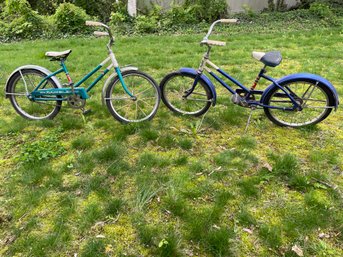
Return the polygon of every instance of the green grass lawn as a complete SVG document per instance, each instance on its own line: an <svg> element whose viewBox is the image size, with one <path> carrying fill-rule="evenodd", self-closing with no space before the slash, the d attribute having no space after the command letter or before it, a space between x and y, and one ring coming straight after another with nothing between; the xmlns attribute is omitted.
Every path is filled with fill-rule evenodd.
<svg viewBox="0 0 343 257"><path fill-rule="evenodd" d="M314 127L299 129L281 128L271 123L261 110L254 112L248 132L243 133L250 110L232 105L228 94L218 86L218 105L210 110L204 119L174 116L162 103L153 121L134 125L123 125L115 121L101 102L102 83L98 84L87 104L93 113L83 118L80 111L64 108L53 121L34 122L25 120L17 115L1 89L0 101L0 256L106 256L297 256L293 249L300 248L305 256L343 256L343 118L342 108ZM343 92L343 30L338 28L318 28L311 31L249 32L242 31L233 33L228 30L215 35L213 39L227 41L227 46L213 49L212 60L248 86L252 84L262 64L251 58L251 51L281 50L284 60L280 66L269 70L268 74L277 77L304 71L321 75L331 81L342 96ZM167 73L182 67L198 67L204 49L198 45L204 34L118 37L114 49L121 65L133 64L160 81ZM12 70L24 64L38 64L54 71L59 65L44 58L44 51L74 50L66 62L74 80L78 80L106 57L105 39L83 38L67 38L62 40L24 42L0 45L0 83L2 88ZM262 83L259 88L265 88L268 84Z"/></svg>

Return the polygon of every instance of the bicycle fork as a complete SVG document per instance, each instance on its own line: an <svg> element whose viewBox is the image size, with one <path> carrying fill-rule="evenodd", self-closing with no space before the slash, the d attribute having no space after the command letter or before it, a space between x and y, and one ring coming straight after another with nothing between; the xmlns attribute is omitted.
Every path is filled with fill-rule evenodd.
<svg viewBox="0 0 343 257"><path fill-rule="evenodd" d="M137 99L129 90L123 78L121 71L119 67L119 65L113 52L111 48L109 47L108 46L109 54L110 58L115 71L117 74L123 89L129 95L133 101L136 101Z"/></svg>

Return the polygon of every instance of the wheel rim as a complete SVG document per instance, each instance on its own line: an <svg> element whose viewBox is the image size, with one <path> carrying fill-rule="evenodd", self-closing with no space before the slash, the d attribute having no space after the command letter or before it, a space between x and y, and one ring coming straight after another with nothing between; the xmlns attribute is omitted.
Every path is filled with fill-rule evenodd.
<svg viewBox="0 0 343 257"><path fill-rule="evenodd" d="M191 89L194 82L194 77L182 76L176 76L167 81L167 82L163 88L164 97L170 106L178 112L184 114L190 115L199 113L206 108L206 106L211 102L208 99L208 95L203 85L199 82L192 93L187 98L183 97L185 95L185 91Z"/></svg>
<svg viewBox="0 0 343 257"><path fill-rule="evenodd" d="M158 90L153 81L149 79L143 75L139 74L128 74L123 76L126 86L134 97L132 98L124 91L118 79L116 83L111 89L110 94L108 99L112 108L113 112L121 119L126 122L138 122L146 120L152 117L156 110L158 106L159 99Z"/></svg>
<svg viewBox="0 0 343 257"><path fill-rule="evenodd" d="M57 103L53 101L45 102L47 101L34 101L29 99L30 94L36 87L45 76L32 72L22 72L13 83L13 87L11 92L11 96L12 102L19 113L30 119L38 120L42 119L46 119L54 113ZM55 88L54 84L49 80L43 83L44 89L51 89Z"/></svg>
<svg viewBox="0 0 343 257"><path fill-rule="evenodd" d="M294 92L298 96L302 99L297 99L303 109L300 111L286 111L274 109L269 109L269 112L274 119L280 123L287 126L297 127L304 126L317 123L326 115L326 113L332 109L332 106L329 106L329 100L328 96L324 90L319 86L315 84L309 82L305 82L301 81L303 82L298 82L289 84L283 86ZM286 108L291 108L294 106L290 100L284 93L281 89L277 89L273 94L270 99L269 105ZM283 97L276 96L278 95L276 94L283 95Z"/></svg>

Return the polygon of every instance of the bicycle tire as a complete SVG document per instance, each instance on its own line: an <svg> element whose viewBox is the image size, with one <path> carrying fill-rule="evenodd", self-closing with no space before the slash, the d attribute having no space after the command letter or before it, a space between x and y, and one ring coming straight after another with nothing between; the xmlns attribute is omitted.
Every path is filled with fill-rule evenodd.
<svg viewBox="0 0 343 257"><path fill-rule="evenodd" d="M107 107L114 118L123 123L133 123L151 120L155 115L159 106L160 100L160 91L158 86L154 79L147 74L140 71L127 71L122 73L122 76L128 89L137 99L133 100L122 88L118 75L114 80L106 89L105 100ZM127 100L125 106L119 106L126 100ZM146 107L146 111L142 110Z"/></svg>
<svg viewBox="0 0 343 257"><path fill-rule="evenodd" d="M16 112L23 117L30 120L34 120L53 119L59 112L61 108L62 101L58 100L53 100L52 103L45 103L48 102L30 100L28 97L30 93L38 84L47 75L39 70L31 68L29 69L22 69L14 74L13 74L8 83L8 92L10 101ZM55 82L50 78L49 78L46 83L44 88L58 88ZM19 88L22 88L23 92L18 92ZM28 101L23 101L19 100L19 97L23 99ZM24 107L27 102L28 107ZM27 79L23 78L27 76ZM44 106L47 107L44 110ZM29 77L31 74L31 78Z"/></svg>
<svg viewBox="0 0 343 257"><path fill-rule="evenodd" d="M295 100L302 104L302 111L289 111L277 110L265 107L264 106L264 111L267 117L274 123L280 126L297 127L302 127L316 124L328 117L331 112L335 102L335 100L328 88L321 84L309 79L295 79L297 80L286 81L280 84L282 87L289 88L298 95L302 95L303 96ZM280 88L274 87L266 96L264 102L265 105L271 105L276 106L272 103L278 103L280 107L292 108L293 104ZM305 96L309 90L312 92L307 100ZM312 102L315 102L316 106L307 105ZM286 99L281 101L280 98ZM277 96L278 92L280 96Z"/></svg>
<svg viewBox="0 0 343 257"><path fill-rule="evenodd" d="M162 100L167 107L172 111L177 114L194 116L200 116L207 112L210 107L212 102L211 99L213 98L210 90L206 84L201 80L199 80L193 93L190 95L195 94L202 96L202 98L196 99L184 98L185 90L190 89L192 86L196 76L191 74L187 74L177 71L169 74L164 77L160 84L161 96ZM195 101L199 107L199 108L190 109L192 104L187 103L194 103ZM187 87L183 87L185 79L189 80ZM182 83L177 83L177 79L181 79Z"/></svg>

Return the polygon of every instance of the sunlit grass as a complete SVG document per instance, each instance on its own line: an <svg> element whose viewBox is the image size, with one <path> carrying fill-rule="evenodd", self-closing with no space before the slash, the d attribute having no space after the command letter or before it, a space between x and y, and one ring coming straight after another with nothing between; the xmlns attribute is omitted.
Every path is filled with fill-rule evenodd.
<svg viewBox="0 0 343 257"><path fill-rule="evenodd" d="M343 215L341 211L343 184L342 178L343 158L342 112L340 108L319 125L302 129L280 128L268 121L261 110L254 111L248 131L243 133L250 111L230 103L230 95L217 84L218 104L210 109L203 120L173 115L162 103L156 116L151 122L123 125L117 122L101 103L102 82L94 88L86 107L93 111L88 115L82 116L81 111L63 107L58 116L52 121L28 121L18 116L0 90L0 256L7 256L140 256L296 256L292 248L296 243L303 251L305 256L342 256ZM283 54L284 59L281 65L268 71L268 75L275 77L306 71L324 76L334 84L340 95L343 94L342 73L343 32L338 28L297 31L287 30L258 33L242 26L234 30L224 29L212 39L227 41L227 47L213 49L211 60L250 87L262 65L249 56L252 50L265 51L279 49ZM198 44L205 35L190 33L186 35L135 36L131 37L118 36L114 49L120 65L133 64L159 81L169 72L188 65L197 69L204 50ZM1 69L0 83L4 85L6 78L14 68L28 63L40 65L52 70L59 68L58 63L49 61L42 56L45 51L74 49L67 62L72 78L77 81L106 57L105 40L92 38L67 38L58 40L14 43L0 45ZM260 90L269 84L261 83ZM53 138L53 146L47 140ZM27 157L23 153L35 153Z"/></svg>

